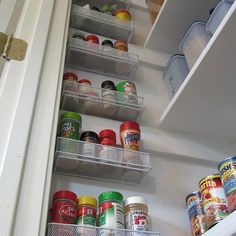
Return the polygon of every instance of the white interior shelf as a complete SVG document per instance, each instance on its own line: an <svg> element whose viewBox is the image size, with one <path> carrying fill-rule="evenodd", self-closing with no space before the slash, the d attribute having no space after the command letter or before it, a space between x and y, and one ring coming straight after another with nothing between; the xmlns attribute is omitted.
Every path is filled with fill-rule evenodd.
<svg viewBox="0 0 236 236"><path fill-rule="evenodd" d="M96 34L115 39L125 40L123 41L129 42L134 32L134 22L132 21L120 20L115 17L114 16L102 13L92 10L81 7L77 5L73 5L72 8L70 25L74 28Z"/></svg>
<svg viewBox="0 0 236 236"><path fill-rule="evenodd" d="M223 220L221 221L201 236L236 236L236 229L235 225L236 217L236 211L232 213Z"/></svg>
<svg viewBox="0 0 236 236"><path fill-rule="evenodd" d="M73 0L73 4L79 5L82 6L89 4L93 6L102 7L106 4L111 5L111 6L114 5L116 6L116 9L129 9L130 3L130 1L128 0Z"/></svg>
<svg viewBox="0 0 236 236"><path fill-rule="evenodd" d="M137 68L138 64L138 56L134 54L119 50L111 48L101 45L89 42L74 38L71 38L68 43L67 50L66 65L72 68L85 70L106 75L115 77L121 79L128 80L132 80L134 74Z"/></svg>
<svg viewBox="0 0 236 236"><path fill-rule="evenodd" d="M213 36L176 94L162 116L160 122L160 128L165 129L179 131L185 133L209 137L220 138L231 141L236 141L236 127L235 123L236 117L236 98L235 60L236 50L235 44L236 40L236 29L235 25L236 19L236 3L234 3L224 19Z"/></svg>
<svg viewBox="0 0 236 236"><path fill-rule="evenodd" d="M160 12L146 41L145 47L162 52L169 54L173 54L180 53L179 49L179 45L183 37L192 23L196 21L202 21L206 22L209 16L209 10L213 8L217 4L218 0L200 0L196 1L184 0L165 0Z"/></svg>
<svg viewBox="0 0 236 236"><path fill-rule="evenodd" d="M136 231L121 229L115 229L98 227L84 226L75 225L69 224L49 223L48 226L48 232L47 236L56 236L61 235L70 236L74 235L95 236L104 235L109 236L126 236L124 235L131 236L160 236L160 232L142 231Z"/></svg>
<svg viewBox="0 0 236 236"><path fill-rule="evenodd" d="M138 152L125 149L80 141L66 138L59 137L57 138L56 157L55 165L54 169L56 173L75 176L97 179L134 185L141 184L147 175L151 171L150 156L148 153Z"/></svg>
<svg viewBox="0 0 236 236"><path fill-rule="evenodd" d="M82 85L78 83L70 81L63 81L63 87L62 96L61 109L67 111L71 111L84 114L98 116L115 120L123 121L128 120L138 120L144 109L143 104L143 97L132 95L127 95L127 94L111 90L104 90L104 89L91 86ZM87 87L88 93L84 93L80 92L80 87ZM109 96L102 96L106 93Z"/></svg>

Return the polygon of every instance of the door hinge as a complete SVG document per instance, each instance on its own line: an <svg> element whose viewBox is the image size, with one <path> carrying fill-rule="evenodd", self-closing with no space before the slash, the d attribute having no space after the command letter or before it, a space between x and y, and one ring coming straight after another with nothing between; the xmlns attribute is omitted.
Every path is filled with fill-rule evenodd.
<svg viewBox="0 0 236 236"><path fill-rule="evenodd" d="M0 56L1 56L7 60L16 60L20 61L24 60L28 44L27 43L27 42L21 39L14 38L12 35L8 35L4 33L0 32Z"/></svg>

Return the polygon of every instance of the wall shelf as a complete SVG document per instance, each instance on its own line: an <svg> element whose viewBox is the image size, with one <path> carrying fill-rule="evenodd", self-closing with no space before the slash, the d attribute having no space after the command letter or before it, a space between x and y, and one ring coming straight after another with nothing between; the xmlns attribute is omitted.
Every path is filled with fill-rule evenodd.
<svg viewBox="0 0 236 236"><path fill-rule="evenodd" d="M61 108L63 110L76 112L84 114L98 116L110 119L122 121L129 120L138 120L144 109L143 104L143 99L144 98L132 95L127 95L123 93L115 91L108 91L109 95L102 98L103 91L108 92L103 89L95 87L83 85L89 89L86 89L92 91L86 94L80 92L80 84L75 82L68 81L64 81L63 86Z"/></svg>
<svg viewBox="0 0 236 236"><path fill-rule="evenodd" d="M119 20L115 17L114 16L102 13L92 10L87 9L76 5L73 5L71 15L71 19L70 26L74 28L96 34L115 39L120 39L125 41L128 42L130 41L134 32L134 21Z"/></svg>
<svg viewBox="0 0 236 236"><path fill-rule="evenodd" d="M136 185L141 184L147 175L151 170L150 157L149 153L137 152L115 147L107 146L59 137L57 140L56 155L55 153L56 158L54 170L57 173L67 175L77 176L95 179L100 179L108 181Z"/></svg>
<svg viewBox="0 0 236 236"><path fill-rule="evenodd" d="M102 235L107 235L126 236L124 235L130 236L134 235L139 236L160 236L160 232L142 231L136 231L121 229L115 229L107 228L83 226L73 225L67 224L49 223L48 226L48 236L52 236L65 235L80 235L93 236L97 236L101 235L101 231L103 232Z"/></svg>

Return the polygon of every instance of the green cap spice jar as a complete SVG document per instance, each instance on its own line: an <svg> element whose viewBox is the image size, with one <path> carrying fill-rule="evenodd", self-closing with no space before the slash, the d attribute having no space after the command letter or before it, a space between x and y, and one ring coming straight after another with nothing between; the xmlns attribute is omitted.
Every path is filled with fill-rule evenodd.
<svg viewBox="0 0 236 236"><path fill-rule="evenodd" d="M123 201L123 196L120 192L108 191L110 192L105 192L99 195L98 199L99 203L99 214L98 225L103 228L115 228L124 229L124 222ZM100 230L99 231L99 235L106 235L110 233L111 233L109 229L102 229Z"/></svg>
<svg viewBox="0 0 236 236"><path fill-rule="evenodd" d="M76 139L76 141L79 137L80 131L81 131L82 121L80 114L73 112L63 112L60 118L60 136L66 138L72 139Z"/></svg>

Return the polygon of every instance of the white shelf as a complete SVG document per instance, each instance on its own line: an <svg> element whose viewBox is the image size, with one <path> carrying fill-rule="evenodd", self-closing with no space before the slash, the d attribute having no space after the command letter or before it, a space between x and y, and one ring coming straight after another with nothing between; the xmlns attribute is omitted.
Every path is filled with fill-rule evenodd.
<svg viewBox="0 0 236 236"><path fill-rule="evenodd" d="M88 236L97 236L101 235L118 236L126 236L124 235L131 236L160 236L160 232L142 231L136 231L121 229L116 229L97 227L85 226L81 226L77 225L67 224L49 223L48 226L48 231L47 235L50 236L56 236L60 235L71 236L81 235ZM101 231L103 231L102 235Z"/></svg>
<svg viewBox="0 0 236 236"><path fill-rule="evenodd" d="M125 149L80 141L76 140L59 137L57 138L56 157L54 171L60 174L76 176L95 179L100 179L108 181L136 185L141 184L147 175L151 170L150 155L147 153L132 151Z"/></svg>
<svg viewBox="0 0 236 236"><path fill-rule="evenodd" d="M111 76L126 80L132 80L134 74L137 68L138 64L138 56L134 54L112 48L108 48L104 46L85 41L79 39L71 38L68 43L66 61L66 65L71 68L80 69Z"/></svg>
<svg viewBox="0 0 236 236"><path fill-rule="evenodd" d="M116 39L120 39L129 42L134 32L134 21L119 20L115 17L114 16L102 13L92 10L87 9L76 5L73 5L71 15L71 21L70 23L71 27L81 30L111 38Z"/></svg>
<svg viewBox="0 0 236 236"><path fill-rule="evenodd" d="M145 45L147 48L170 54L180 53L179 49L179 45L183 37L187 30L193 22L198 21L207 21L209 14L209 10L217 4L218 0L200 0L196 1L192 0L165 0L160 12L147 39Z"/></svg>
<svg viewBox="0 0 236 236"><path fill-rule="evenodd" d="M85 114L90 115L98 116L110 119L122 121L129 120L138 120L144 109L143 105L143 98L133 95L127 95L123 93L115 91L111 91L108 99L102 97L103 90L104 89L90 86L86 86L94 93L86 94L79 92L81 84L69 81L64 81L63 84L62 98L61 109L63 110L76 112ZM107 100L111 98L113 100Z"/></svg>
<svg viewBox="0 0 236 236"><path fill-rule="evenodd" d="M234 3L230 10L213 36L207 46L172 100L162 116L160 122L160 128L164 129L173 130L185 133L208 137L221 138L229 141L236 140L236 127L235 123L236 117L236 98L235 60L236 50L235 44L236 40L236 29L235 25L236 19L236 3Z"/></svg>
<svg viewBox="0 0 236 236"><path fill-rule="evenodd" d="M236 228L235 224L236 218L236 211L230 214L230 215L220 222L210 229L205 233L201 236L236 236Z"/></svg>

